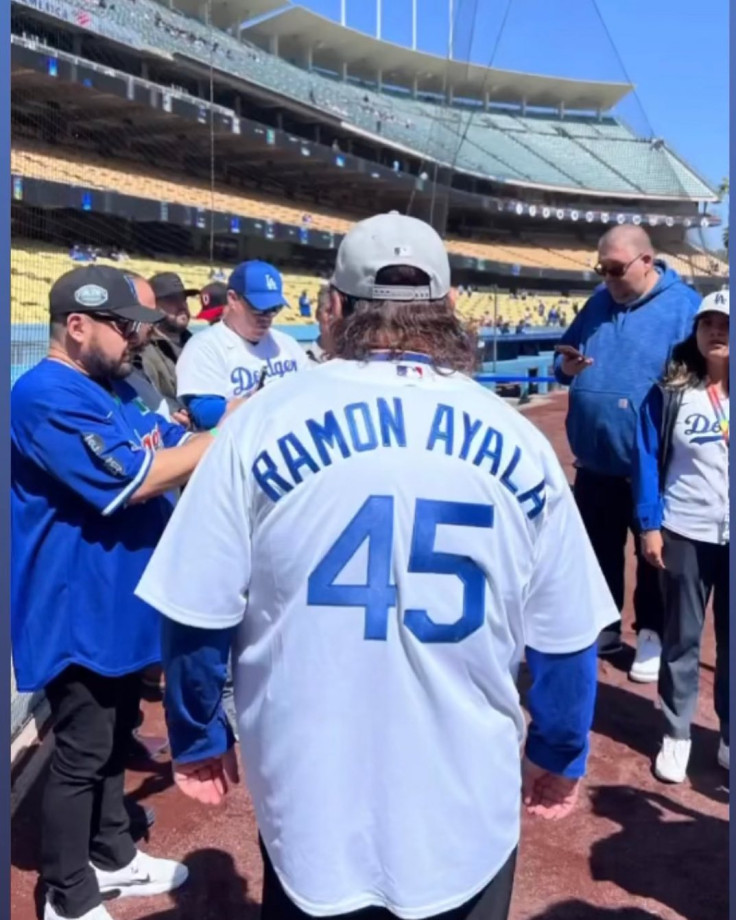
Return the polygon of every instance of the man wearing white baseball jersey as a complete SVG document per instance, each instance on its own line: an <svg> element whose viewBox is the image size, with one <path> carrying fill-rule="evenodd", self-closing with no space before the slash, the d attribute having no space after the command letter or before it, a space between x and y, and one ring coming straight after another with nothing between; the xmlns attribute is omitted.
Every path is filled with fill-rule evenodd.
<svg viewBox="0 0 736 920"><path fill-rule="evenodd" d="M331 360L294 380L258 394L228 420L187 490L138 587L138 595L164 614L167 708L175 777L182 791L200 801L217 803L238 774L219 700L231 641L237 650L236 695L243 760L260 830L265 861L262 920L328 917L506 920L511 895L522 805L545 818L561 818L572 809L585 767L596 685L596 637L619 616L597 563L565 477L548 441L521 415L470 379L476 348L453 311L448 257L437 233L422 221L392 213L359 222L342 241L331 286ZM533 679L528 698L531 721L527 734L514 676L524 654Z"/></svg>
<svg viewBox="0 0 736 920"><path fill-rule="evenodd" d="M194 335L186 345L177 364L177 396L184 401L197 428L208 429L216 425L222 416L230 399L248 395L257 389L265 373L264 383L281 378L308 366L309 362L304 350L291 336L271 328L274 318L287 303L283 291L281 274L272 265L259 261L246 261L237 266L229 277L227 300L221 321Z"/></svg>

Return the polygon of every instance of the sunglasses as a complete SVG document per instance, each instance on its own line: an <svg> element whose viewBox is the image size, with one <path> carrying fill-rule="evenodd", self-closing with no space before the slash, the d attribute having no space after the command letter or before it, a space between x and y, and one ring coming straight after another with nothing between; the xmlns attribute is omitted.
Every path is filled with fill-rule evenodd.
<svg viewBox="0 0 736 920"><path fill-rule="evenodd" d="M599 262L594 268L595 273L601 277L622 278L636 261L644 257L643 253L636 256L627 263L623 264L619 263L605 266Z"/></svg>
<svg viewBox="0 0 736 920"><path fill-rule="evenodd" d="M143 325L142 323L124 319L110 314L87 314L96 321L104 323L113 327L123 338L128 339L132 338L138 335Z"/></svg>
<svg viewBox="0 0 736 920"><path fill-rule="evenodd" d="M284 308L281 306L274 307L269 309L261 310L254 308L245 298L241 296L240 299L252 314L257 316L274 317Z"/></svg>

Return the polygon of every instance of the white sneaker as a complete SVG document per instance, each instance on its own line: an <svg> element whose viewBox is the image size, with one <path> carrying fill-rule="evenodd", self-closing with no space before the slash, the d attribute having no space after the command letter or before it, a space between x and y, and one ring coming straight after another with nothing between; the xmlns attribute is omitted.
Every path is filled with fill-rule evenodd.
<svg viewBox="0 0 736 920"><path fill-rule="evenodd" d="M717 757L717 761L720 766L728 772L730 768L730 747L721 738L719 745Z"/></svg>
<svg viewBox="0 0 736 920"><path fill-rule="evenodd" d="M93 866L101 894L114 894L118 897L140 897L160 894L174 890L185 882L189 874L186 866L176 861L153 857L142 851L138 851L136 856L129 865L114 871L101 870Z"/></svg>
<svg viewBox="0 0 736 920"><path fill-rule="evenodd" d="M656 777L662 781L672 783L682 783L685 779L692 743L690 739L676 739L665 735L655 762L654 771Z"/></svg>
<svg viewBox="0 0 736 920"><path fill-rule="evenodd" d="M112 917L103 905L98 905L74 920L112 920ZM44 910L44 920L65 920L53 907L47 900Z"/></svg>
<svg viewBox="0 0 736 920"><path fill-rule="evenodd" d="M637 648L635 658L629 673L629 677L633 681L641 683L649 683L656 682L659 676L662 648L659 636L651 630L643 629L639 632L637 639Z"/></svg>

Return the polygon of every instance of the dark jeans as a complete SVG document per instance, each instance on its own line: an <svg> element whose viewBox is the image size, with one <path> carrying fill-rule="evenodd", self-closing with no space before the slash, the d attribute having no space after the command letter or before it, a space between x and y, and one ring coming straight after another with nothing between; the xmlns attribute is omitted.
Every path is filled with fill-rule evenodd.
<svg viewBox="0 0 736 920"><path fill-rule="evenodd" d="M100 903L100 892L90 861L101 869L114 870L130 864L137 851L130 834L128 814L124 804L124 768L132 731L137 719L141 687L140 674L133 674L118 678L106 678L78 666L70 666L45 688L52 715L55 744L43 796L41 836L41 875L50 901L58 912L68 917L78 917Z"/></svg>
<svg viewBox="0 0 736 920"><path fill-rule="evenodd" d="M712 593L716 644L716 665L714 683L714 703L724 741L729 744L729 547L695 541L675 534L665 529L663 533L665 544L663 557L666 568L662 574L665 608L663 650L659 681L659 690L667 734L672 737L686 739L690 737L690 730L698 695L701 638L708 601Z"/></svg>
<svg viewBox="0 0 736 920"><path fill-rule="evenodd" d="M504 866L484 889L467 903L455 909L435 915L431 920L507 920L512 893L517 853L515 849ZM300 909L291 901L283 889L261 840L260 845L264 866L263 894L260 920L308 920L311 916ZM396 915L384 908L371 907L330 917L330 920L396 920Z"/></svg>
<svg viewBox="0 0 736 920"><path fill-rule="evenodd" d="M634 505L630 482L622 477L603 476L583 469L578 469L574 486L574 495L594 551L619 612L624 608L624 592L625 552L629 531L634 534L637 566L634 599L635 630L648 629L662 636L663 612L662 592L657 570L646 562L641 552L638 527L635 522ZM620 630L620 623L606 627L607 631Z"/></svg>

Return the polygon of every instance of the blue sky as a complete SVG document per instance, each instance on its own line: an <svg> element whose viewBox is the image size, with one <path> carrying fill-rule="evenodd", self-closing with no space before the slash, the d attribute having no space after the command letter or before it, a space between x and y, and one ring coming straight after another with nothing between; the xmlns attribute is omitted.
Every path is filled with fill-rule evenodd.
<svg viewBox="0 0 736 920"><path fill-rule="evenodd" d="M635 84L635 93L622 103L618 112L635 131L662 137L709 182L717 185L729 172L729 0L599 0L501 0L454 0L454 57L485 65L582 79L627 80ZM445 56L448 42L448 0L418 0L418 48ZM411 45L411 0L382 0L382 38L406 45ZM347 0L347 25L375 35L376 27L376 0ZM339 21L340 0L298 0L300 4ZM720 245L720 230L710 233L709 244ZM727 220L727 202L719 211ZM506 8L510 11L501 30Z"/></svg>

